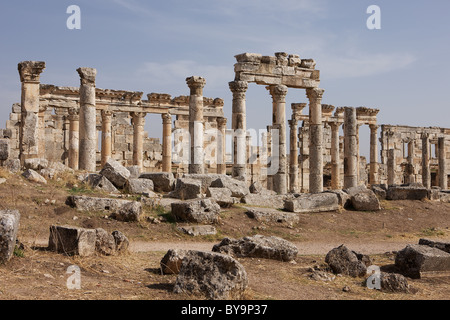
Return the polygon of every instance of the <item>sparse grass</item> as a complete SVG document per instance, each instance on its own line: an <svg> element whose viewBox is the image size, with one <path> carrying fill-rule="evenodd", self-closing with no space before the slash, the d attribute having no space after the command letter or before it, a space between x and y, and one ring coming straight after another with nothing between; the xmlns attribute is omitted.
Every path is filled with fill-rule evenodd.
<svg viewBox="0 0 450 320"><path fill-rule="evenodd" d="M430 237L433 237L438 236L436 237L443 236L446 234L441 230L433 227L425 229L424 228L421 232L421 236L422 235Z"/></svg>

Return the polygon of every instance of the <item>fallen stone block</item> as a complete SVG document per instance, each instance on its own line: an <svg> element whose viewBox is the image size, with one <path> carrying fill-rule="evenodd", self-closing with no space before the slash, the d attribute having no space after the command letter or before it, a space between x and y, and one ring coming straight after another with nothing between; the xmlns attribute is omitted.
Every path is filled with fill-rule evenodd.
<svg viewBox="0 0 450 320"><path fill-rule="evenodd" d="M246 257L270 259L290 262L295 259L298 253L297 247L293 244L279 237L256 235L251 237L245 237L239 240L228 238L223 239L221 242L213 247L212 251L231 255L237 257Z"/></svg>
<svg viewBox="0 0 450 320"><path fill-rule="evenodd" d="M371 188L372 190L378 198L383 200L386 199L387 195L387 186L385 185L372 185Z"/></svg>
<svg viewBox="0 0 450 320"><path fill-rule="evenodd" d="M27 169L22 175L24 177L29 181L32 182L43 184L47 184L47 180L38 173L35 171L31 169Z"/></svg>
<svg viewBox="0 0 450 320"><path fill-rule="evenodd" d="M218 233L217 232L216 228L210 225L197 225L193 226L181 226L177 229L184 233L194 237L199 236L211 235L215 235Z"/></svg>
<svg viewBox="0 0 450 320"><path fill-rule="evenodd" d="M420 239L419 241L419 245L425 245L431 247L436 248L440 250L444 251L450 254L450 242L432 241L434 240L424 239Z"/></svg>
<svg viewBox="0 0 450 320"><path fill-rule="evenodd" d="M104 167L100 172L100 174L106 177L115 187L120 189L124 188L127 182L131 175L128 169L126 169L121 163L111 158L105 163Z"/></svg>
<svg viewBox="0 0 450 320"><path fill-rule="evenodd" d="M21 169L21 164L19 159L8 159L4 161L3 166L9 171L13 173L18 173Z"/></svg>
<svg viewBox="0 0 450 320"><path fill-rule="evenodd" d="M140 171L140 167L135 165L135 166L126 167L127 169L130 173L130 179L138 179L141 173Z"/></svg>
<svg viewBox="0 0 450 320"><path fill-rule="evenodd" d="M49 165L49 164L48 160L44 159L34 158L32 159L25 159L24 161L24 165L25 169L29 169L37 171L39 171L48 167Z"/></svg>
<svg viewBox="0 0 450 320"><path fill-rule="evenodd" d="M48 250L72 256L77 255L84 257L90 256L95 253L96 245L96 231L93 229L87 229L68 226L51 226L49 239Z"/></svg>
<svg viewBox="0 0 450 320"><path fill-rule="evenodd" d="M206 194L207 190L215 180L219 179L220 178L229 179L231 178L226 175L216 174L185 174L181 177L184 179L190 179L197 180L201 182L201 193Z"/></svg>
<svg viewBox="0 0 450 320"><path fill-rule="evenodd" d="M85 179L85 183L95 190L100 190L109 193L117 194L121 192L104 176L99 174L88 174L86 178Z"/></svg>
<svg viewBox="0 0 450 320"><path fill-rule="evenodd" d="M432 189L429 189L427 190L428 194L427 196L429 200L434 201L440 201L440 198L441 188L437 187L432 187Z"/></svg>
<svg viewBox="0 0 450 320"><path fill-rule="evenodd" d="M250 193L252 194L271 195L277 195L276 191L265 189L260 181L255 181L249 188Z"/></svg>
<svg viewBox="0 0 450 320"><path fill-rule="evenodd" d="M264 207L278 209L283 209L285 200L288 199L286 195L273 195L251 194L247 194L242 200L243 203L252 206Z"/></svg>
<svg viewBox="0 0 450 320"><path fill-rule="evenodd" d="M169 192L173 190L175 183L175 179L172 173L166 173L163 172L159 173L145 173L140 175L139 178L144 179L149 179L153 181L154 185L154 191L159 192Z"/></svg>
<svg viewBox="0 0 450 320"><path fill-rule="evenodd" d="M232 193L232 197L242 198L249 194L250 194L250 192L245 182L246 181L243 181L227 177L222 177L217 179L211 183L211 187L216 188L225 188L229 189Z"/></svg>
<svg viewBox="0 0 450 320"><path fill-rule="evenodd" d="M129 246L129 240L122 232L118 231L114 231L112 234L113 237L115 242L115 249L118 254L123 253L127 251Z"/></svg>
<svg viewBox="0 0 450 320"><path fill-rule="evenodd" d="M170 249L162 259L160 263L161 270L162 274L179 274L182 262L182 261L185 257L188 251L180 249Z"/></svg>
<svg viewBox="0 0 450 320"><path fill-rule="evenodd" d="M19 211L15 210L2 210L0 213L0 264L6 263L10 260L14 252L16 244L16 240L19 227L20 219L20 215Z"/></svg>
<svg viewBox="0 0 450 320"><path fill-rule="evenodd" d="M116 246L115 239L113 235L108 233L107 231L101 228L96 228L98 229L95 229L96 234L95 251L103 255L107 255L107 256L115 254L116 250Z"/></svg>
<svg viewBox="0 0 450 320"><path fill-rule="evenodd" d="M174 288L174 293L192 295L200 295L210 300L237 300L242 299L248 284L247 274L243 266L237 261L230 256L217 253L194 251L189 251L183 260L180 269Z"/></svg>
<svg viewBox="0 0 450 320"><path fill-rule="evenodd" d="M450 203L450 193L448 192L440 192L440 201L444 203Z"/></svg>
<svg viewBox="0 0 450 320"><path fill-rule="evenodd" d="M333 193L322 193L318 194L304 194L294 199L284 201L284 207L287 211L291 212L300 213L313 213L339 210L339 200L337 195Z"/></svg>
<svg viewBox="0 0 450 320"><path fill-rule="evenodd" d="M181 178L183 179L177 179L175 186L175 190L169 194L170 197L179 199L184 200L188 200L200 198L202 197L202 186L201 181L193 179Z"/></svg>
<svg viewBox="0 0 450 320"><path fill-rule="evenodd" d="M299 217L296 213L285 212L270 208L248 208L246 213L249 217L254 219L260 222L269 223L274 223L287 225L292 226L299 222Z"/></svg>
<svg viewBox="0 0 450 320"><path fill-rule="evenodd" d="M134 201L128 201L130 202L124 204L121 206L116 210L112 212L111 217L112 218L119 221L126 222L136 222L140 220L140 218L142 211L142 206L140 202Z"/></svg>
<svg viewBox="0 0 450 320"><path fill-rule="evenodd" d="M351 197L349 194L342 190L328 190L330 191L325 191L325 193L332 193L337 195L338 199L339 206L340 206L347 209L351 207Z"/></svg>
<svg viewBox="0 0 450 320"><path fill-rule="evenodd" d="M8 159L10 156L10 143L9 139L0 139L0 161L4 161Z"/></svg>
<svg viewBox="0 0 450 320"><path fill-rule="evenodd" d="M172 215L179 221L191 222L196 223L211 223L213 224L219 222L220 206L216 203L209 199L200 199L196 200L193 200L177 202L171 204Z"/></svg>
<svg viewBox="0 0 450 320"><path fill-rule="evenodd" d="M400 273L408 277L417 279L425 276L450 272L450 254L439 249L425 245L408 245L407 247L397 253L395 261L395 264Z"/></svg>
<svg viewBox="0 0 450 320"><path fill-rule="evenodd" d="M328 252L326 256L325 261L330 267L335 274L339 274L346 275L353 277L362 277L366 275L367 271L367 265L371 265L369 256L362 255L350 250L342 244L341 246L335 248Z"/></svg>
<svg viewBox="0 0 450 320"><path fill-rule="evenodd" d="M410 287L406 278L402 275L393 273L389 273L381 272L380 278L381 286L381 291L385 292L394 293L410 293Z"/></svg>
<svg viewBox="0 0 450 320"><path fill-rule="evenodd" d="M234 204L239 203L239 199L232 197L232 193L231 190L224 188L218 188L208 187L206 194L207 197L217 202L216 203L222 208L229 208L233 206Z"/></svg>
<svg viewBox="0 0 450 320"><path fill-rule="evenodd" d="M358 211L377 211L381 210L380 202L375 194L372 190L364 190L366 191L359 192L351 196L351 203L354 209Z"/></svg>
<svg viewBox="0 0 450 320"><path fill-rule="evenodd" d="M133 179L128 179L125 189L128 193L133 194L141 195L146 194L152 194L154 189L154 185L152 180L146 179Z"/></svg>
<svg viewBox="0 0 450 320"><path fill-rule="evenodd" d="M387 192L386 199L389 200L423 200L428 198L428 191L427 189L423 187L413 186L408 186L404 185L406 186L390 186Z"/></svg>

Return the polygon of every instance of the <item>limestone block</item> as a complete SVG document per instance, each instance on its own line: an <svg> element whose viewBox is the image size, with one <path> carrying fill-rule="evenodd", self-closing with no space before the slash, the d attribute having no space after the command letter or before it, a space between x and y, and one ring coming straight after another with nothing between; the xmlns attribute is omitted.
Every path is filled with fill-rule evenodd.
<svg viewBox="0 0 450 320"><path fill-rule="evenodd" d="M386 199L389 200L420 200L427 199L428 197L428 193L427 189L423 187L411 186L403 185L405 186L389 186L387 193Z"/></svg>
<svg viewBox="0 0 450 320"><path fill-rule="evenodd" d="M196 223L215 223L219 222L220 206L211 199L200 199L198 200L194 199L194 200L175 202L171 204L172 215L179 221L191 222Z"/></svg>
<svg viewBox="0 0 450 320"><path fill-rule="evenodd" d="M170 197L177 198L183 200L197 199L202 197L202 186L201 181L192 179L182 178L177 180L175 186L175 190L169 194Z"/></svg>
<svg viewBox="0 0 450 320"><path fill-rule="evenodd" d="M40 183L43 184L47 184L47 180L38 173L35 171L31 169L27 169L22 175L24 177L28 180L32 182Z"/></svg>
<svg viewBox="0 0 450 320"><path fill-rule="evenodd" d="M49 161L45 159L34 158L32 159L25 159L24 164L25 169L31 169L37 171L47 168L49 165Z"/></svg>
<svg viewBox="0 0 450 320"><path fill-rule="evenodd" d="M198 236L213 235L217 234L217 232L216 228L210 225L197 225L193 226L181 226L177 229L184 233L194 237Z"/></svg>
<svg viewBox="0 0 450 320"><path fill-rule="evenodd" d="M115 187L119 188L123 188L126 184L130 176L130 172L122 165L117 161L113 159L109 159L106 163L104 167L100 172L100 174L106 177Z"/></svg>
<svg viewBox="0 0 450 320"><path fill-rule="evenodd" d="M296 213L283 212L275 209L267 208L247 208L247 212L246 212L249 217L254 219L260 222L281 224L285 225L292 226L299 222L299 217Z"/></svg>
<svg viewBox="0 0 450 320"><path fill-rule="evenodd" d="M175 179L172 173L166 173L163 172L159 173L147 173L141 174L139 178L144 179L149 179L153 181L154 185L154 190L157 192L169 192L173 190L175 183Z"/></svg>
<svg viewBox="0 0 450 320"><path fill-rule="evenodd" d="M95 253L96 243L96 231L93 229L87 229L68 226L50 226L50 231L48 250L69 255L78 255L84 257L90 256Z"/></svg>
<svg viewBox="0 0 450 320"><path fill-rule="evenodd" d="M16 240L19 227L20 219L20 215L19 211L15 210L2 210L0 213L0 264L8 262L11 258L13 254L16 244Z"/></svg>
<svg viewBox="0 0 450 320"><path fill-rule="evenodd" d="M180 249L170 249L165 255L162 259L160 263L161 270L163 274L178 274L180 270L182 262L182 261L185 257L188 251Z"/></svg>
<svg viewBox="0 0 450 320"><path fill-rule="evenodd" d="M318 194L303 194L298 197L294 199L288 200L285 201L284 206L285 209L290 212L303 213L311 213L329 211L334 211L339 209L339 200L337 195L332 193L320 193Z"/></svg>
<svg viewBox="0 0 450 320"><path fill-rule="evenodd" d="M350 250L343 245L333 249L326 255L325 262L328 264L335 274L339 274L346 275L353 277L362 277L366 275L367 271L367 265L370 265L370 259L366 256L362 255ZM364 259L366 262L365 264Z"/></svg>
<svg viewBox="0 0 450 320"><path fill-rule="evenodd" d="M245 257L258 258L271 259L289 262L295 259L298 253L297 247L293 244L279 237L256 235L251 237L245 237L239 240L228 238L223 239L221 242L213 247L212 251L226 254L237 257Z"/></svg>
<svg viewBox="0 0 450 320"><path fill-rule="evenodd" d="M239 203L239 199L232 197L232 193L231 190L224 188L217 188L209 187L207 190L206 195L208 198L212 198L221 208L229 208L233 206L234 204Z"/></svg>
<svg viewBox="0 0 450 320"><path fill-rule="evenodd" d="M154 189L154 185L152 180L146 179L129 179L126 185L125 189L131 194L147 194L152 193Z"/></svg>
<svg viewBox="0 0 450 320"><path fill-rule="evenodd" d="M279 209L283 209L284 207L284 201L288 198L284 195L274 195L254 194L249 194L242 198L242 202L249 205L254 206L265 207Z"/></svg>
<svg viewBox="0 0 450 320"><path fill-rule="evenodd" d="M243 181L227 177L222 177L215 180L211 183L211 187L216 188L225 188L229 189L232 193L232 197L242 198L249 194L250 194L250 192L245 181Z"/></svg>
<svg viewBox="0 0 450 320"><path fill-rule="evenodd" d="M420 239L419 241L419 245L427 245L427 246L439 249L448 253L450 253L450 242L435 241L427 239Z"/></svg>
<svg viewBox="0 0 450 320"><path fill-rule="evenodd" d="M88 174L85 180L86 183L91 187L97 190L101 190L106 192L109 193L120 193L114 185L105 177L99 174Z"/></svg>
<svg viewBox="0 0 450 320"><path fill-rule="evenodd" d="M10 144L9 139L0 139L0 161L2 161L7 160L10 156Z"/></svg>
<svg viewBox="0 0 450 320"><path fill-rule="evenodd" d="M20 161L19 159L14 159L10 158L12 159L7 159L3 164L4 167L8 170L13 173L15 173L19 172L21 168Z"/></svg>

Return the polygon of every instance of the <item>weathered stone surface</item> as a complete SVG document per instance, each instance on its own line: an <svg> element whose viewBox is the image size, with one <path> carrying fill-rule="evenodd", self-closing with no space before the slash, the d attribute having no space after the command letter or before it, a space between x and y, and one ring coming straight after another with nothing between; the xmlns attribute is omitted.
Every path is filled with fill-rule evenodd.
<svg viewBox="0 0 450 320"><path fill-rule="evenodd" d="M140 217L142 210L142 206L140 202L134 201L122 200L118 199L100 198L81 196L69 196L66 201L67 205L74 207L78 210L83 211L108 211L112 212L111 216L116 219L122 221L138 221Z"/></svg>
<svg viewBox="0 0 450 320"><path fill-rule="evenodd" d="M250 194L250 192L245 182L235 179L227 177L226 178L222 177L217 179L211 183L211 187L218 188L225 188L229 189L232 193L232 197L242 198L249 194Z"/></svg>
<svg viewBox="0 0 450 320"><path fill-rule="evenodd" d="M207 190L206 196L217 202L221 208L229 208L233 206L234 204L239 203L239 199L232 197L232 193L231 190L224 188L217 188L209 187Z"/></svg>
<svg viewBox="0 0 450 320"><path fill-rule="evenodd" d="M291 261L296 258L298 251L297 247L293 244L279 237L256 235L251 237L245 237L239 240L228 238L223 239L220 244L214 245L213 252L218 252L238 257L247 257L271 259L283 261Z"/></svg>
<svg viewBox="0 0 450 320"><path fill-rule="evenodd" d="M112 234L113 237L115 242L115 249L118 254L123 253L127 251L129 246L129 240L122 232L118 231L114 231Z"/></svg>
<svg viewBox="0 0 450 320"><path fill-rule="evenodd" d="M420 278L425 275L442 272L450 272L450 254L436 248L425 245L408 245L406 248L398 252L394 263L402 275L413 278Z"/></svg>
<svg viewBox="0 0 450 320"><path fill-rule="evenodd" d="M109 193L120 193L120 192L105 176L98 174L88 174L88 175L85 180L86 183L91 187L97 190L101 190L106 192Z"/></svg>
<svg viewBox="0 0 450 320"><path fill-rule="evenodd" d="M40 183L43 184L47 184L47 180L38 173L35 171L31 169L27 169L22 175L24 177L28 180L32 182Z"/></svg>
<svg viewBox="0 0 450 320"><path fill-rule="evenodd" d="M191 236L198 236L213 235L217 234L217 232L216 228L210 225L197 225L193 226L181 226L177 228L182 232Z"/></svg>
<svg viewBox="0 0 450 320"><path fill-rule="evenodd" d="M202 185L201 181L187 178L183 178L181 179L177 179L175 186L175 190L170 193L169 196L175 198L183 200L188 200L200 198L202 197Z"/></svg>
<svg viewBox="0 0 450 320"><path fill-rule="evenodd" d="M9 139L0 139L0 161L4 161L8 159L10 156L10 146Z"/></svg>
<svg viewBox="0 0 450 320"><path fill-rule="evenodd" d="M226 175L216 174L184 174L182 178L185 179L190 179L197 180L201 182L201 191L204 195L205 194L207 190L211 185L214 181L220 178L228 179L230 178Z"/></svg>
<svg viewBox="0 0 450 320"><path fill-rule="evenodd" d="M248 205L262 207L272 208L279 209L283 209L284 207L284 203L287 198L286 195L273 195L251 194L247 194L242 200L242 202Z"/></svg>
<svg viewBox="0 0 450 320"><path fill-rule="evenodd" d="M351 196L351 202L354 209L358 211L376 211L381 210L380 202L375 194L372 190L366 190L355 194Z"/></svg>
<svg viewBox="0 0 450 320"><path fill-rule="evenodd" d="M398 293L409 293L410 291L410 287L407 280L403 275L392 273L386 273L382 272L380 276L381 284L381 291L385 292Z"/></svg>
<svg viewBox="0 0 450 320"><path fill-rule="evenodd" d="M265 189L260 181L255 181L249 188L250 193L252 194L271 195L277 195L276 191Z"/></svg>
<svg viewBox="0 0 450 320"><path fill-rule="evenodd" d="M385 185L374 185L370 188L372 188L372 190L379 199L386 199L387 195L387 186Z"/></svg>
<svg viewBox="0 0 450 320"><path fill-rule="evenodd" d="M178 221L192 222L195 223L217 223L219 219L220 207L217 203L209 199L201 199L195 200L176 202L171 204L172 213Z"/></svg>
<svg viewBox="0 0 450 320"><path fill-rule="evenodd" d="M424 245L435 248L439 249L448 253L450 253L450 242L432 241L434 240L424 239L420 239L419 241L419 245Z"/></svg>
<svg viewBox="0 0 450 320"><path fill-rule="evenodd" d="M141 173L140 171L140 167L135 165L135 166L126 167L127 169L130 173L130 179L138 179Z"/></svg>
<svg viewBox="0 0 450 320"><path fill-rule="evenodd" d="M441 192L440 195L440 201L446 203L450 203L450 193L446 192Z"/></svg>
<svg viewBox="0 0 450 320"><path fill-rule="evenodd" d="M320 193L318 194L303 194L298 197L294 199L288 200L285 201L284 206L285 209L290 212L303 213L310 213L330 211L334 211L339 209L339 200L337 195L332 193Z"/></svg>
<svg viewBox="0 0 450 320"><path fill-rule="evenodd" d="M347 208L351 207L351 196L346 192L342 190L328 190L330 191L325 191L325 193L331 193L336 194L338 198L339 206L344 207L342 208Z"/></svg>
<svg viewBox="0 0 450 320"><path fill-rule="evenodd" d="M95 228L96 236L95 246L96 252L97 252L103 255L111 255L115 254L116 249L116 245L114 235L110 234L105 230L101 228L97 228L96 230Z"/></svg>
<svg viewBox="0 0 450 320"><path fill-rule="evenodd" d="M154 187L153 181L148 179L133 179L135 178L127 180L126 188L125 188L128 193L133 194L149 194L153 193Z"/></svg>
<svg viewBox="0 0 450 320"><path fill-rule="evenodd" d="M16 240L19 227L20 219L20 215L19 211L15 210L2 210L0 213L0 264L6 263L12 257L16 243Z"/></svg>
<svg viewBox="0 0 450 320"><path fill-rule="evenodd" d="M367 266L362 260L367 260L367 256L357 254L349 249L343 245L333 249L326 255L325 262L328 264L335 274L340 274L347 275L353 277L362 277L366 275L367 271Z"/></svg>
<svg viewBox="0 0 450 320"><path fill-rule="evenodd" d="M428 195L427 196L429 200L434 201L440 201L440 195L441 189L438 187L432 187L432 189L427 190Z"/></svg>
<svg viewBox="0 0 450 320"><path fill-rule="evenodd" d="M299 222L299 216L294 213L285 212L270 208L247 208L247 212L246 212L249 217L254 219L260 222L271 223L277 223L292 226Z"/></svg>
<svg viewBox="0 0 450 320"><path fill-rule="evenodd" d="M248 280L246 272L243 266L230 256L217 253L194 251L189 251L186 256L182 261L179 274L175 283L174 292L178 294L182 293L186 294L201 295L210 300L227 300L242 299L245 290L248 284Z"/></svg>
<svg viewBox="0 0 450 320"><path fill-rule="evenodd" d="M164 274L179 274L180 269L181 267L182 261L185 257L188 251L180 249L170 249L162 259L160 263L161 268L161 272Z"/></svg>
<svg viewBox="0 0 450 320"><path fill-rule="evenodd" d="M427 189L423 187L413 186L390 186L387 192L386 199L389 200L420 200L427 199L428 197L428 193Z"/></svg>
<svg viewBox="0 0 450 320"><path fill-rule="evenodd" d="M130 177L130 173L128 169L127 169L117 161L111 158L106 163L104 167L100 172L100 174L104 176L116 187L120 189L124 187Z"/></svg>
<svg viewBox="0 0 450 320"><path fill-rule="evenodd" d="M7 159L3 164L4 167L8 170L13 173L16 173L20 171L21 167L20 160L18 159Z"/></svg>
<svg viewBox="0 0 450 320"><path fill-rule="evenodd" d="M173 190L175 183L175 179L172 173L167 173L164 172L160 173L147 173L141 174L139 178L144 179L149 179L153 181L154 185L154 191L159 192L169 192Z"/></svg>
<svg viewBox="0 0 450 320"><path fill-rule="evenodd" d="M49 165L49 164L48 160L44 159L36 158L32 158L34 159L25 159L24 164L25 169L31 169L37 171L47 168Z"/></svg>
<svg viewBox="0 0 450 320"><path fill-rule="evenodd" d="M330 282L335 280L336 276L328 272L319 270L313 270L309 277L310 278L316 281Z"/></svg>
<svg viewBox="0 0 450 320"><path fill-rule="evenodd" d="M68 226L50 226L50 231L48 250L69 255L77 255L85 257L93 255L95 253L96 245L96 231L93 229L87 229Z"/></svg>

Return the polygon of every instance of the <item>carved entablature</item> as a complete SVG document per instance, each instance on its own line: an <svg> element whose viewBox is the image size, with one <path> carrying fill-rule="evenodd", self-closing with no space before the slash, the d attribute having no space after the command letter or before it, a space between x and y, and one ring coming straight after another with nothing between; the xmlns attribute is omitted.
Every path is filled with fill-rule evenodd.
<svg viewBox="0 0 450 320"><path fill-rule="evenodd" d="M379 109L375 109L364 107L358 107L357 109L356 107L356 112L357 116L358 124L364 124L369 125L378 123L377 122L377 116L380 110Z"/></svg>
<svg viewBox="0 0 450 320"><path fill-rule="evenodd" d="M253 82L262 85L285 85L291 88L318 88L320 81L320 70L315 70L316 62L312 59L300 59L299 55L288 54L283 52L275 53L275 57L269 56L262 56L261 54L247 53L240 54L236 56L237 64L235 64L235 81Z"/></svg>

